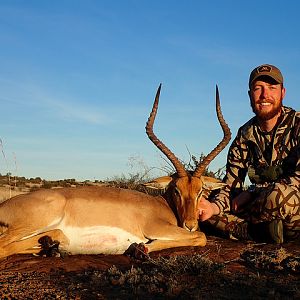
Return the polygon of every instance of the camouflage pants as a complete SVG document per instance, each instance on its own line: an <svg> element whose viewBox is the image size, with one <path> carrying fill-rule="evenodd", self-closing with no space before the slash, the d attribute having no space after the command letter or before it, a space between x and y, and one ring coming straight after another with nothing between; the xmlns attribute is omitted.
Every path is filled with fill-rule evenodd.
<svg viewBox="0 0 300 300"><path fill-rule="evenodd" d="M263 188L257 193L249 204L245 206L242 212L238 214L225 213L225 214L214 216L208 220L208 223L218 230L225 232L229 232L233 228L239 223L246 222L253 224L257 224L263 222L269 222L275 219L280 219L283 221L284 231L284 237L288 239L294 239L300 236L300 193L298 189L282 183L277 183L268 188Z"/></svg>

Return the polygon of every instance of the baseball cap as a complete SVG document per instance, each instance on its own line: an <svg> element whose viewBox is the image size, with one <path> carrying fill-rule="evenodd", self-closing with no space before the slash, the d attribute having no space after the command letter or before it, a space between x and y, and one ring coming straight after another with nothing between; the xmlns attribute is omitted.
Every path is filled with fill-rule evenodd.
<svg viewBox="0 0 300 300"><path fill-rule="evenodd" d="M268 64L265 64L261 65L252 70L252 71L249 78L249 87L250 87L252 83L260 77L262 76L266 76L270 77L275 80L278 84L283 84L283 77L280 70L278 68L273 65Z"/></svg>

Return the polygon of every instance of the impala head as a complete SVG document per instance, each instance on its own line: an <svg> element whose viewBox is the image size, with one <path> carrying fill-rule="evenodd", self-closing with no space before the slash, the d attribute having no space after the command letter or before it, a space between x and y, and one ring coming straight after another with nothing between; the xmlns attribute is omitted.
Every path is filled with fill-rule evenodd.
<svg viewBox="0 0 300 300"><path fill-rule="evenodd" d="M166 156L174 166L176 172L172 177L168 176L161 177L156 179L152 182L145 184L153 188L166 189L166 197L172 206L174 211L177 216L180 226L190 231L194 231L198 229L198 207L201 197L205 192L221 188L224 184L215 179L203 175L210 162L223 150L230 140L231 136L231 133L229 128L225 121L221 112L218 88L216 86L216 106L217 116L224 133L222 141L206 156L202 162L198 164L193 174L186 170L184 166L171 150L160 141L153 132L153 126L158 107L161 85L160 85L157 91L153 107L146 125L146 132L149 138Z"/></svg>

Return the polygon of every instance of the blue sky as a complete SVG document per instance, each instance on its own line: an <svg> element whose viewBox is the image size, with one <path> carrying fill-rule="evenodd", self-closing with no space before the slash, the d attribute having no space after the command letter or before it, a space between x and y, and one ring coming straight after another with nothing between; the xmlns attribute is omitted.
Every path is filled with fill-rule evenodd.
<svg viewBox="0 0 300 300"><path fill-rule="evenodd" d="M2 0L0 4L0 99L1 107L0 130L1 145L0 174L10 172L15 175L50 179L73 178L84 180L104 179L136 171L131 169L130 161L135 161L135 169L142 166L157 167L164 165L159 152L146 136L144 127L159 83L163 84L155 132L179 158L187 161L189 157L187 149L196 156L210 151L222 138L222 132L217 122L214 109L215 85L219 86L223 112L234 137L239 126L246 122L252 115L247 94L247 82L250 71L258 65L265 63L276 64L283 73L287 90L285 104L299 110L297 88L300 76L299 1L215 1L126 0L121 1L81 0L22 1ZM210 168L214 171L225 165L227 148L211 163Z"/></svg>

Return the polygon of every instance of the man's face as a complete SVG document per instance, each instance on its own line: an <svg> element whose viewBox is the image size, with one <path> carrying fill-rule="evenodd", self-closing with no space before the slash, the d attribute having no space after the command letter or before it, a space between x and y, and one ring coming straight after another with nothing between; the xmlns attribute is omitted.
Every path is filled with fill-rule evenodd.
<svg viewBox="0 0 300 300"><path fill-rule="evenodd" d="M282 101L285 95L285 88L280 84L278 84L271 79L263 78L264 79L259 79L252 84L249 93L251 104L252 109L259 119L264 120L269 120L280 114L281 109L282 105Z"/></svg>

